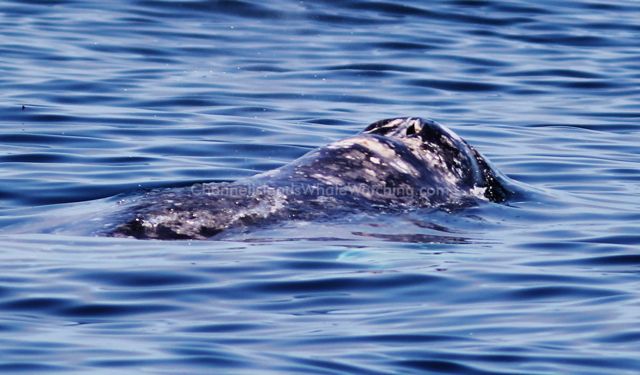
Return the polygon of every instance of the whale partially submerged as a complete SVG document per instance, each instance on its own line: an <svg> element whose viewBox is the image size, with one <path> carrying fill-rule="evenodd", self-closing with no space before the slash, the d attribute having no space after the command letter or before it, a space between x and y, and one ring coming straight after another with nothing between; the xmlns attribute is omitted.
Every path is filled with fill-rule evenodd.
<svg viewBox="0 0 640 375"><path fill-rule="evenodd" d="M382 120L371 124L355 136L337 141L315 150L277 169L230 183L199 184L185 188L162 189L151 191L124 207L123 220L105 234L116 237L132 237L140 239L208 239L227 229L272 223L283 220L314 220L365 211L393 212L416 208L460 207L481 201L504 202L511 194L504 177L494 169L482 155L455 133L435 121L414 117L402 117Z"/></svg>

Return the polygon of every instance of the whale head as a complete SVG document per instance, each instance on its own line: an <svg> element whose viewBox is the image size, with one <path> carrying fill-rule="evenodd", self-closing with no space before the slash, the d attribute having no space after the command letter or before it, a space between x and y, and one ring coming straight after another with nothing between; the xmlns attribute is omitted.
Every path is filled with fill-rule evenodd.
<svg viewBox="0 0 640 375"><path fill-rule="evenodd" d="M431 168L436 168L457 180L459 185L483 189L483 194L486 199L495 202L502 202L508 198L509 192L505 187L504 178L492 168L491 164L476 150L454 132L433 120L416 117L402 117L381 120L371 124L361 133L388 137L398 140L405 144L418 159L422 160Z"/></svg>

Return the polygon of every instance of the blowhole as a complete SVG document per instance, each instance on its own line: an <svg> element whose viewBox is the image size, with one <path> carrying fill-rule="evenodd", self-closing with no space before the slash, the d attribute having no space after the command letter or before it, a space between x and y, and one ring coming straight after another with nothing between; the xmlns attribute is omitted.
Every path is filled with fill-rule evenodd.
<svg viewBox="0 0 640 375"><path fill-rule="evenodd" d="M414 123L407 128L406 133L407 136L413 135L417 133L416 128Z"/></svg>

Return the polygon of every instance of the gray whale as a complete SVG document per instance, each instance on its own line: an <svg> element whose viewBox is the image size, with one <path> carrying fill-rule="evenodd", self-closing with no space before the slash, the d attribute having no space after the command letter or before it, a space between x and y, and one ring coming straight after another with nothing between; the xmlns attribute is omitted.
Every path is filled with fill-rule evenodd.
<svg viewBox="0 0 640 375"><path fill-rule="evenodd" d="M334 142L313 151L277 169L229 183L198 184L185 188L162 189L149 192L124 208L121 221L105 235L117 237L132 237L140 239L207 239L227 229L272 223L282 220L314 220L357 212L378 210L388 212L423 207L457 207L471 204L480 200L503 203L511 194L505 183L505 178L495 171L484 157L455 133L434 121L415 117L402 117L382 120L371 124L355 136Z"/></svg>

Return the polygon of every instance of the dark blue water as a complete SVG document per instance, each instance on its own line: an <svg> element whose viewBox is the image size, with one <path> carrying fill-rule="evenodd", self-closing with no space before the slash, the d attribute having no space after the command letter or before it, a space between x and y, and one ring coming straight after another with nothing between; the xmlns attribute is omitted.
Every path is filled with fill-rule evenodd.
<svg viewBox="0 0 640 375"><path fill-rule="evenodd" d="M418 373L637 374L640 370L640 3L633 1L403 1L75 1L4 1L0 3L0 340L0 372L149 373L228 373L403 374ZM489 203L452 213L419 210L400 215L356 214L329 222L291 222L230 234L218 241L163 242L93 237L75 233L74 217L84 218L78 227L92 227L90 217L118 200L118 195L161 186L185 186L196 182L233 180L280 166L318 146L355 133L374 120L401 115L429 116L452 128L489 157L497 168L526 187L527 195L503 205ZM59 231L43 230L64 222Z"/></svg>

